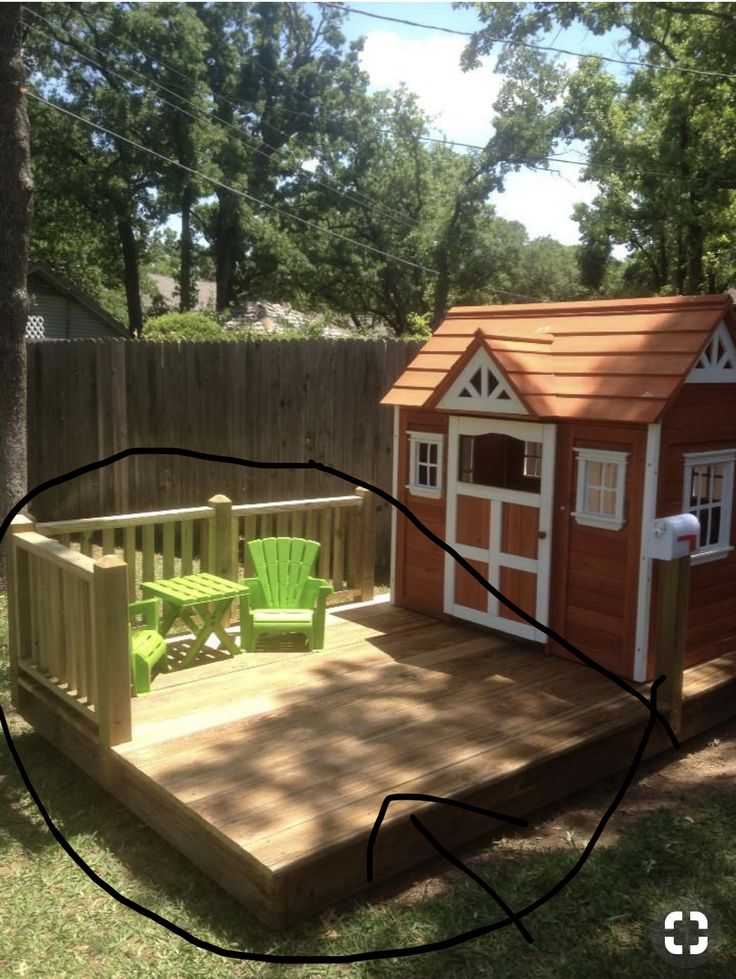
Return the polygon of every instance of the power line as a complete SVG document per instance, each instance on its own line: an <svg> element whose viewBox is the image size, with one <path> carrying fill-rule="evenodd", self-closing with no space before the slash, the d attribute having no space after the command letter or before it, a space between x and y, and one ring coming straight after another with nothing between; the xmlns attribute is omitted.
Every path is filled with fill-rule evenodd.
<svg viewBox="0 0 736 979"><path fill-rule="evenodd" d="M352 7L342 3L338 4L319 2L319 6L327 7L338 6L349 13L383 21L401 24L458 36L473 37L480 35L491 44L500 44L566 55L582 59L592 59L632 67L639 67L659 71L663 70L691 74L698 76L732 80L736 79L736 74L706 69L689 68L678 64L671 65L616 58L608 55L577 52L549 45L536 44L509 38L491 36L484 34L482 29L476 32L459 30L438 25L433 25L371 12Z"/></svg>
<svg viewBox="0 0 736 979"><path fill-rule="evenodd" d="M33 92L27 92L28 96L107 135L124 142L143 152L147 153L204 180L221 189L230 192L321 233L335 238L399 263L438 276L438 271L392 254L376 247L362 242L294 214L258 198L171 158L155 150L81 116L76 113Z"/></svg>
<svg viewBox="0 0 736 979"><path fill-rule="evenodd" d="M347 236L277 207L170 158L129 138L89 120L66 108L50 101L35 93L28 91L27 96L116 139L121 140L137 149L150 154L170 164L186 171L222 189L248 200L313 229L318 232L333 237L401 264L438 276L438 271L395 255ZM533 297L490 286L491 291L499 294L532 302L543 302L537 297Z"/></svg>
<svg viewBox="0 0 736 979"><path fill-rule="evenodd" d="M536 163L527 158L503 158L496 162L521 166L541 172L557 172L538 165L541 161L571 165L581 168L593 168L599 172L611 171L634 175L661 177L682 180L682 174L613 164L597 164L590 161L579 161L550 156L535 157ZM314 174L309 174L311 181L362 206L367 205L388 214L394 221L418 227L419 221L397 214L361 191L346 191L328 183ZM197 110L195 114L157 95L164 104L193 118L211 119L234 131L239 140L256 138L218 115ZM113 53L108 53L128 71L143 79L145 83L172 95L191 107L191 101L173 90L146 76ZM136 48L113 32L103 28L104 32L124 43L131 49L146 55L152 61L156 61L192 84L195 79L141 48ZM486 147L445 138L440 138L416 134L416 138L422 141L444 145L455 146L483 152ZM244 144L246 149L271 161L281 150L262 141L261 145L273 151L271 155L260 148ZM77 54L104 73L109 72L124 81L129 81L107 65L102 65L75 49ZM38 27L30 28L55 42L71 46L69 42L47 34ZM220 97L246 112L250 111L243 104L213 92L214 97ZM99 54L106 54L85 39L74 39ZM288 136L285 131L266 122L269 128ZM51 26L50 22L28 8L24 8ZM393 130L387 128L379 130L388 135L396 135ZM70 38L72 33L65 29Z"/></svg>
<svg viewBox="0 0 736 979"><path fill-rule="evenodd" d="M308 171L290 169L292 173L307 173L311 182L315 183L334 193L363 207L367 206L382 211L397 223L418 227L420 223L412 218L397 213L359 191L354 192L340 189ZM200 118L216 122L233 131L240 140L247 139L255 141L255 137L217 115L200 110L190 111L157 94L156 98L169 107L194 119ZM70 42L48 34L33 24L30 29L54 42L73 48L77 55L98 69L103 75L111 74L127 84L132 82L108 65L101 64L79 50ZM152 86L173 96L192 108L191 101L173 90L148 77L111 52L108 54L131 73L143 79L145 88ZM278 148L261 141L262 148L244 143L245 148L251 152L262 156L270 162L275 154L282 151ZM109 56L85 39L77 37L73 39L101 55ZM37 17L54 28L48 20L28 8L24 8ZM65 27L64 29L69 37L75 37ZM193 82L192 77L179 74ZM152 55L147 55L150 60L155 60ZM143 49L138 49L142 53L147 54ZM105 32L117 37L112 32ZM278 130L284 134L289 135L282 130ZM267 153L266 148L273 152Z"/></svg>

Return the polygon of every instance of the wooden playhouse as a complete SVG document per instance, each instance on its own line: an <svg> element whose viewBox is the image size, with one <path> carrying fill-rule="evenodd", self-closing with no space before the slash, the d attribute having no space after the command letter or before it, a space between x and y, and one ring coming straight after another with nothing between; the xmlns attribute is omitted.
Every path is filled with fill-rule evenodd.
<svg viewBox="0 0 736 979"><path fill-rule="evenodd" d="M734 549L734 466L736 459L736 323L729 295L454 308L381 402L394 407L394 494L512 601L616 673L639 682L653 677L658 563L651 555L654 519L687 512L699 518L700 538L692 558L685 658L687 667L736 649L736 553ZM394 604L442 618L456 618L544 644L548 652L562 652L545 634L511 612L405 518L394 515L392 592Z"/></svg>

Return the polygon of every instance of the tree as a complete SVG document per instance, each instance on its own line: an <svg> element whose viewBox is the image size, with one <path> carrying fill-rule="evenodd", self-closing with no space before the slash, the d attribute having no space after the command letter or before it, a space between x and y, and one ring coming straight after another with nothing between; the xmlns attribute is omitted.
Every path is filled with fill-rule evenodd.
<svg viewBox="0 0 736 979"><path fill-rule="evenodd" d="M0 4L0 131L3 135L0 142L0 329L0 509L3 517L26 491L26 378L25 333L28 310L26 278L31 207L31 178L29 144L29 131L24 92L25 77L21 53L22 15L20 5ZM0 560L0 587L5 587L4 550Z"/></svg>
<svg viewBox="0 0 736 979"><path fill-rule="evenodd" d="M596 181L601 190L591 205L577 209L583 235L581 261L588 284L604 282L612 244L625 244L633 257L626 274L642 290L656 293L717 291L734 281L736 261L731 228L736 187L736 149L731 135L736 118L733 80L736 58L731 40L736 18L728 5L713 3L686 5L663 3L594 4L582 3L486 4L477 6L484 28L475 35L463 58L467 66L492 50L499 35L511 42L501 52L497 65L507 78L496 107L505 111L491 143L522 154L541 166L557 142L584 141L590 158L583 178ZM539 44L551 30L581 23L599 36L612 29L626 33L633 63L625 72L594 58L582 59L573 71L554 62L554 53L529 49L528 44Z"/></svg>

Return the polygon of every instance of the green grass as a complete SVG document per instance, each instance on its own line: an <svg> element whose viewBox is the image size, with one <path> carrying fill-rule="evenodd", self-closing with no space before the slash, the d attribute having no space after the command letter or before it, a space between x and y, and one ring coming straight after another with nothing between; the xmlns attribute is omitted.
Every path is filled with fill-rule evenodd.
<svg viewBox="0 0 736 979"><path fill-rule="evenodd" d="M198 949L117 903L89 880L57 845L35 808L3 743L0 779L0 975L57 979L97 975L107 977L193 977L288 976L415 977L425 979L560 979L668 977L681 974L656 957L648 940L649 917L679 905L706 907L717 914L724 926L716 960L690 973L700 979L726 979L736 974L736 929L732 928L736 874L736 794L720 792L683 811L660 810L629 820L616 843L597 849L581 874L558 897L525 920L536 941L529 947L513 927L450 950L418 958L336 966L278 966L231 961ZM499 918L492 900L458 873L448 872L438 887L398 890L370 904L357 901L280 933L271 933L74 766L16 716L10 716L16 746L30 778L60 830L93 869L117 889L200 937L226 947L291 954L337 954L433 941ZM511 849L499 841L474 851L473 866L517 909L545 892L571 867L580 851L574 843L541 849ZM7 640L3 599L0 608L0 698L8 706Z"/></svg>

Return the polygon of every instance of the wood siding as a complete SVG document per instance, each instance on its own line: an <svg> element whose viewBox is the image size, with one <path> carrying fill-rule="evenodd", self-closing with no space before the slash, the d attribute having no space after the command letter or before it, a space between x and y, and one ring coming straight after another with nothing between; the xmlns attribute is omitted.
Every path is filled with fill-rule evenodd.
<svg viewBox="0 0 736 979"><path fill-rule="evenodd" d="M448 477L447 469L448 416L436 412L401 409L399 423L398 498L435 534L445 541L446 498ZM444 570L444 552L416 528L400 512L397 516L396 539L396 603L401 606L443 618ZM407 488L409 480L409 431L445 434L442 456L442 497L436 499L412 495Z"/></svg>
<svg viewBox="0 0 736 979"><path fill-rule="evenodd" d="M736 392L731 384L685 384L663 420L657 507L658 518L683 512L684 453L736 449ZM736 648L736 551L731 551L727 556L707 563L693 565L691 569L691 583L685 656L685 666L691 666ZM654 671L653 652L655 645L656 612L653 612L650 644L649 675ZM657 600L657 564L655 560L653 578L653 609ZM736 541L736 512L731 523L731 545Z"/></svg>
<svg viewBox="0 0 736 979"><path fill-rule="evenodd" d="M550 626L602 665L626 677L632 677L635 640L642 497L646 443L646 429L570 423L559 425L558 436L550 599ZM625 486L624 526L617 531L579 525L571 514L576 508L577 464L574 449L584 447L629 452ZM550 643L551 652L569 655L556 643Z"/></svg>

